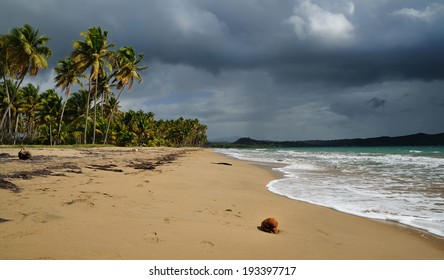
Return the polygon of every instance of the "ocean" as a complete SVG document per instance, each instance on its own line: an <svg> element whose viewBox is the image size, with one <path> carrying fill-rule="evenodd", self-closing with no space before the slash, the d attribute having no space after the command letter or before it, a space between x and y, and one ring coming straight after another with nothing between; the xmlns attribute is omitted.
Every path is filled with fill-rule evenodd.
<svg viewBox="0 0 444 280"><path fill-rule="evenodd" d="M272 192L289 198L327 207L343 212L369 218L393 221L424 230L444 238L444 147L340 147L338 148L293 148L259 149L215 149L215 151L238 159L250 161L260 164L272 164L279 167L272 168L282 173L282 178L269 182L266 187Z"/></svg>

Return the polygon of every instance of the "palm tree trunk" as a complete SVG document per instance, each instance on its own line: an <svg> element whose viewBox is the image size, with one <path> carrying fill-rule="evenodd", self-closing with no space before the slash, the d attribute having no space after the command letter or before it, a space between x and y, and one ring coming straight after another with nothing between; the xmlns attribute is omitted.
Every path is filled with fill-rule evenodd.
<svg viewBox="0 0 444 280"><path fill-rule="evenodd" d="M14 141L13 142L14 146L16 143L18 129L19 117L19 115L21 114L17 113L15 125Z"/></svg>
<svg viewBox="0 0 444 280"><path fill-rule="evenodd" d="M3 132L3 126L7 116L8 114L8 110L10 106L8 101L8 105L7 108L4 113L1 120L0 127L2 130ZM9 97L6 98L9 99Z"/></svg>
<svg viewBox="0 0 444 280"><path fill-rule="evenodd" d="M61 114L59 123L57 137L57 141L56 139L57 143L55 144L60 144L61 127L64 114L65 109L68 99L67 97L63 105ZM68 97L69 95L69 89L67 95Z"/></svg>
<svg viewBox="0 0 444 280"><path fill-rule="evenodd" d="M50 122L49 126L50 138L50 146L54 145L53 144L52 137L52 127Z"/></svg>
<svg viewBox="0 0 444 280"><path fill-rule="evenodd" d="M90 90L91 86L89 86L89 88L87 97L86 112L85 121L84 138L84 144L87 144L87 131L88 121L89 111L90 95Z"/></svg>
<svg viewBox="0 0 444 280"><path fill-rule="evenodd" d="M98 81L98 74L96 78L96 83L94 95L94 110L93 127L93 135L92 144L95 144L96 126L97 108L96 104L97 102Z"/></svg>
<svg viewBox="0 0 444 280"><path fill-rule="evenodd" d="M118 100L124 88L122 88L118 95L116 99L116 103L114 105L111 110L110 116L108 122L107 129L105 135L103 144L107 145L107 138L111 122L112 122L114 112L117 106L118 102Z"/></svg>
<svg viewBox="0 0 444 280"><path fill-rule="evenodd" d="M105 145L107 144L107 140L108 134L110 127L110 125L112 121L113 117L114 109L112 109L111 113L110 111L110 116L108 122L106 131L103 143Z"/></svg>
<svg viewBox="0 0 444 280"><path fill-rule="evenodd" d="M11 104L9 92L9 88L7 84L6 78L4 75L3 78L5 89L7 100L7 107L2 117L0 125L0 128L3 132L3 126L7 116L10 111L10 104Z"/></svg>
<svg viewBox="0 0 444 280"><path fill-rule="evenodd" d="M12 132L11 105L14 100L11 100L9 92L9 88L6 81L6 77L4 75L3 77L5 87L5 91L7 96L7 100L8 106L7 104L7 109L3 115L2 118L0 125L0 130L1 128L3 132L3 126L7 115L8 117L8 133L10 140L12 137ZM15 87L17 91L18 91L24 79L23 75L22 78L17 82ZM3 134L2 132L1 140L3 140Z"/></svg>

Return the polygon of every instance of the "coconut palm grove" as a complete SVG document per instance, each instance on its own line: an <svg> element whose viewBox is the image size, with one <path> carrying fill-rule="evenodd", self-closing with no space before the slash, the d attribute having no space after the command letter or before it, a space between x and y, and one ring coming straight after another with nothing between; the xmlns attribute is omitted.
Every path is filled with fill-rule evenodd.
<svg viewBox="0 0 444 280"><path fill-rule="evenodd" d="M32 83L24 84L25 77L36 77L42 69L48 68L47 60L53 53L48 45L49 37L39 34L39 30L25 23L22 27L13 28L8 34L0 34L0 144L35 144L58 145L89 144L108 144L122 146L201 146L207 143L206 131L207 127L196 119L156 120L152 112L130 110L126 112L120 111L119 100L121 95L131 91L135 83L142 83L141 72L147 70L146 66L141 65L143 54L136 54L131 46L118 47L106 41L108 32L98 27L90 27L87 31L80 34L83 39L73 42L73 48L70 56L59 60L55 70L54 88L43 91Z"/></svg>

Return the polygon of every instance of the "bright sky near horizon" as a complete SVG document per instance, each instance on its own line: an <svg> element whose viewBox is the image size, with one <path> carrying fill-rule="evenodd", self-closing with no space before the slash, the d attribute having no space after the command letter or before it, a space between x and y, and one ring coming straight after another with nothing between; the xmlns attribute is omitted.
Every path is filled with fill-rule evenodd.
<svg viewBox="0 0 444 280"><path fill-rule="evenodd" d="M145 54L144 64L150 69L143 73L143 83L121 97L122 110L137 109L154 112L156 119L196 118L209 126L208 135L210 139L232 136L247 136L258 139L285 140L329 139L402 135L420 132L429 133L444 133L444 0L284 0L276 1L254 0L106 0L0 0L0 34L8 33L12 28L28 23L52 39L47 43L53 52L48 69L32 80L43 88L53 88L53 69L59 59L70 55L73 40L82 40L80 33L94 25L109 31L108 40L119 46L132 45L136 52Z"/></svg>

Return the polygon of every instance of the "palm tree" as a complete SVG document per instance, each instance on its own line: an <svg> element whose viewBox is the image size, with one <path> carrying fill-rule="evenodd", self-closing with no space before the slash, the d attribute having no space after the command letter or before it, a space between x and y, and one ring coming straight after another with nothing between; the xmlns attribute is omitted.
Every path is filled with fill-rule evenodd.
<svg viewBox="0 0 444 280"><path fill-rule="evenodd" d="M134 51L131 46L127 46L119 49L112 57L113 64L116 70L113 74L114 78L113 83L117 82L116 88L120 90L119 94L116 98L116 101L118 101L121 94L126 86L128 86L128 92L131 92L135 79L137 79L140 85L142 81L139 71L145 70L149 67L142 67L138 65L143 59L145 55L141 54L136 56ZM112 108L111 113L108 120L108 124L105 135L104 142L102 143L106 144L109 130L112 120L115 108Z"/></svg>
<svg viewBox="0 0 444 280"><path fill-rule="evenodd" d="M31 77L36 76L41 69L48 67L47 59L51 56L52 53L50 48L46 44L50 38L44 35L39 35L39 29L35 30L29 24L25 24L22 28L16 28L12 29L11 34L12 47L11 54L15 63L17 74L19 79L23 80L28 72Z"/></svg>
<svg viewBox="0 0 444 280"><path fill-rule="evenodd" d="M84 73L88 69L90 69L89 82L89 91L91 91L93 80L98 85L99 76L106 76L105 67L112 71L112 66L107 60L110 54L109 49L114 45L112 44L107 45L107 31L102 31L100 27L90 27L87 32L82 32L80 36L84 37L85 41L74 41L73 45L74 49L71 55L71 57L75 63L76 67L80 73ZM94 125L92 142L94 145L95 141L96 111L96 104L98 87L95 87L94 96ZM89 105L86 108L86 117L85 126L84 141L86 144L87 124L89 109Z"/></svg>
<svg viewBox="0 0 444 280"><path fill-rule="evenodd" d="M17 95L18 90L15 83L8 79L9 80L5 80L4 85L2 92L2 104L4 104L3 108L4 112L3 111L2 125L4 120L6 120L7 115L8 116L7 129L9 138L13 137L12 136L12 120L11 107L12 101L15 97L16 93ZM2 131L1 136L0 142L3 142L3 138L5 135L4 131ZM3 128L3 124L2 127L0 128Z"/></svg>
<svg viewBox="0 0 444 280"><path fill-rule="evenodd" d="M79 79L81 75L78 70L75 66L75 62L69 57L62 60L59 60L58 65L55 69L57 76L55 77L56 87L61 87L63 92L65 91L66 98L63 104L62 110L58 127L57 140L59 142L61 130L63 117L65 109L68 99L72 85L76 83L83 87L83 85Z"/></svg>
<svg viewBox="0 0 444 280"><path fill-rule="evenodd" d="M19 122L22 116L26 109L26 105L24 97L23 90L18 90L17 92L16 90L16 95L14 96L13 101L11 105L11 110L12 108L14 119L15 117L14 133L13 144L15 145L17 140L19 124L22 124L22 122Z"/></svg>
<svg viewBox="0 0 444 280"><path fill-rule="evenodd" d="M5 82L7 75L16 81L15 85L18 90L27 73L32 77L37 75L41 69L48 67L47 59L51 56L52 53L50 48L46 44L50 38L44 35L39 35L39 29L35 30L31 25L26 24L20 28L13 28L9 34L3 35L0 39L1 48L2 50L0 56L2 61L1 64L2 69L0 72ZM0 125L2 129L7 113L10 117L10 107L13 101L11 100L9 91L6 88L6 93L8 101L8 107L3 116Z"/></svg>
<svg viewBox="0 0 444 280"><path fill-rule="evenodd" d="M105 106L108 101L109 97L112 92L110 84L110 80L111 76L103 76L99 75L97 83L98 83L97 94L97 98L101 99L100 105L101 111L101 117L103 117L104 116L104 112ZM96 90L96 82L95 82L91 85L93 85L92 91L95 92Z"/></svg>
<svg viewBox="0 0 444 280"><path fill-rule="evenodd" d="M43 141L41 142L46 142L46 140L49 140L49 144L53 145L54 141L53 140L53 125L57 124L58 117L61 111L62 101L61 97L53 89L49 89L43 93L40 97L41 103L39 110L39 115L40 119L41 127L44 132L43 137L42 135ZM49 135L49 139L47 138Z"/></svg>
<svg viewBox="0 0 444 280"><path fill-rule="evenodd" d="M142 67L138 65L144 58L144 54L139 54L136 56L134 51L131 46L126 46L119 49L114 57L114 61L117 69L114 74L115 78L113 82L117 82L117 89L123 89L128 84L128 91L131 91L135 80L136 78L140 84L142 79L139 72L147 69L149 67Z"/></svg>
<svg viewBox="0 0 444 280"><path fill-rule="evenodd" d="M107 121L106 132L105 134L103 144L107 144L109 132L111 131L111 133L110 138L113 139L113 129L110 130L110 125L112 122L115 115L115 113L120 112L119 109L119 102L116 98L113 93L112 93L110 97L107 99L105 104L107 113Z"/></svg>
<svg viewBox="0 0 444 280"><path fill-rule="evenodd" d="M82 123L84 122L85 114L85 109L87 105L89 92L88 90L83 89L79 91L72 93L70 97L67 102L65 114L65 119L67 123L70 128L70 134L75 142L75 143L79 144L81 143L82 127L83 129Z"/></svg>
<svg viewBox="0 0 444 280"><path fill-rule="evenodd" d="M4 95L4 99L2 101L6 103L4 107L4 110L0 124L0 129L2 132L2 136L1 134L2 140L4 135L3 130L3 126L7 116L9 116L9 133L12 131L10 130L11 124L11 119L10 98L9 88L11 86L7 83L11 80L6 79L11 73L9 64L13 62L10 58L11 48L10 49L11 41L10 35L0 35L0 76L3 81L4 90L3 91Z"/></svg>
<svg viewBox="0 0 444 280"><path fill-rule="evenodd" d="M39 97L39 86L35 87L33 84L29 83L29 84L21 89L23 93L23 98L25 102L25 122L26 132L25 134L27 139L32 139L34 134L35 128L35 117L37 109L40 104Z"/></svg>

